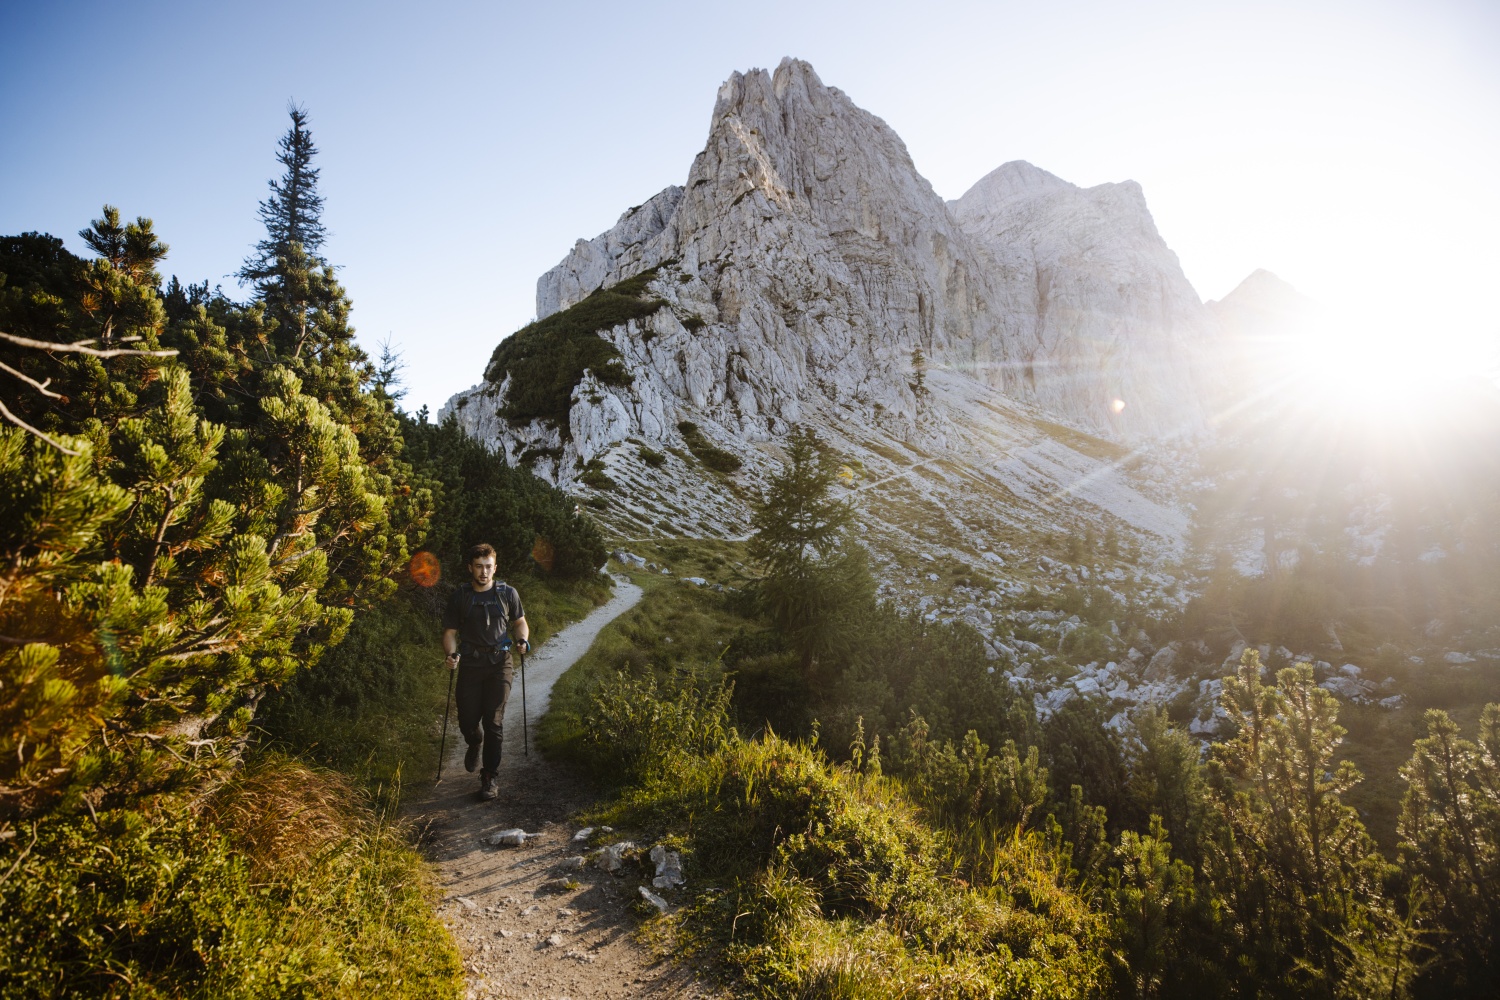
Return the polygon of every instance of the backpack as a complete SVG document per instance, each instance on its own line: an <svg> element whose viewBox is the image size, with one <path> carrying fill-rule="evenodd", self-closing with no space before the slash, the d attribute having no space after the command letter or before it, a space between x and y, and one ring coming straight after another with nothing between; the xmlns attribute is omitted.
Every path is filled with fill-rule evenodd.
<svg viewBox="0 0 1500 1000"><path fill-rule="evenodd" d="M499 654L508 646L509 612L507 603L501 595L501 588L508 586L497 580L490 589L482 592L468 591L468 601L465 607L463 626L460 630L461 642L480 652L480 646L490 646L492 656ZM484 633L493 642L476 643L465 633L469 623L469 616L477 603L483 607L485 616ZM498 613L498 631L495 627L496 623L490 615Z"/></svg>

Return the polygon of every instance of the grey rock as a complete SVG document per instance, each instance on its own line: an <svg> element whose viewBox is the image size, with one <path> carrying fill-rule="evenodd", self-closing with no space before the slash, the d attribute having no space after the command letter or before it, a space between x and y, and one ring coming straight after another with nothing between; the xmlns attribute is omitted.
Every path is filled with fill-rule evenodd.
<svg viewBox="0 0 1500 1000"><path fill-rule="evenodd" d="M651 849L650 858L656 867L653 886L658 889L666 889L678 887L686 883L682 869L681 856L679 852L669 851L662 845L658 844Z"/></svg>
<svg viewBox="0 0 1500 1000"><path fill-rule="evenodd" d="M531 834L519 828L511 828L493 834L486 838L485 842L492 846L520 847L525 845L527 840L541 837L540 833Z"/></svg>
<svg viewBox="0 0 1500 1000"><path fill-rule="evenodd" d="M1343 674L1330 677L1318 686L1329 691L1335 695L1356 704L1367 704L1373 701L1373 686L1364 681Z"/></svg>
<svg viewBox="0 0 1500 1000"><path fill-rule="evenodd" d="M623 865L625 855L637 848L633 841L622 841L602 848L597 856L596 863L599 868L605 872L614 873L619 871Z"/></svg>
<svg viewBox="0 0 1500 1000"><path fill-rule="evenodd" d="M1150 681L1159 681L1168 679L1171 675L1181 649L1181 642L1173 641L1162 647L1152 656L1142 674L1143 679Z"/></svg>

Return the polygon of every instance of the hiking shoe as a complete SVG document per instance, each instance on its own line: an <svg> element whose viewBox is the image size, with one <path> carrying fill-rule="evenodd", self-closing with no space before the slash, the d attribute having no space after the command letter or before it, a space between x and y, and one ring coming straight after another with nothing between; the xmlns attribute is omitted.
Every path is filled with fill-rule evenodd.
<svg viewBox="0 0 1500 1000"><path fill-rule="evenodd" d="M481 772L481 784L479 794L480 799L487 801L497 798L498 792L494 776L488 772Z"/></svg>
<svg viewBox="0 0 1500 1000"><path fill-rule="evenodd" d="M464 764L466 771L473 773L478 766L481 754L482 742L468 743L464 760Z"/></svg>

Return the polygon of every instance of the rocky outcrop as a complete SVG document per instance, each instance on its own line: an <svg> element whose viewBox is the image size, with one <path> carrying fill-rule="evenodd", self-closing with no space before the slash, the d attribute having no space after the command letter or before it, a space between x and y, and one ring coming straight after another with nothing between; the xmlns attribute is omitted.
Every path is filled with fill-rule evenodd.
<svg viewBox="0 0 1500 1000"><path fill-rule="evenodd" d="M1014 161L998 168L949 205L961 226L992 255L991 283L1010 343L1006 351L1022 365L1028 393L1041 405L1099 433L1135 440L1201 431L1207 425L1202 392L1209 383L1216 324L1185 277L1177 258L1158 234L1140 186L1132 180L1082 189L1024 161Z"/></svg>

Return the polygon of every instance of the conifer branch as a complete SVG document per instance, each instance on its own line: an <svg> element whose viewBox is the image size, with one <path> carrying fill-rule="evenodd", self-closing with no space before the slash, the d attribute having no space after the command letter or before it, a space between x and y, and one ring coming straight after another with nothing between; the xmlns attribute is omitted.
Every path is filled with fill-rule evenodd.
<svg viewBox="0 0 1500 1000"><path fill-rule="evenodd" d="M29 424L13 413L0 400L0 417L24 430L67 455L76 457L83 452L71 449L42 431Z"/></svg>
<svg viewBox="0 0 1500 1000"><path fill-rule="evenodd" d="M111 358L119 356L174 357L180 352L174 349L157 350L153 351L130 348L112 348L102 349L89 346L96 338L67 343L40 341L0 332L0 338L16 345L40 350L79 353L101 358Z"/></svg>
<svg viewBox="0 0 1500 1000"><path fill-rule="evenodd" d="M39 382L22 372L0 361L0 368L32 386L45 397L53 399L64 399L63 395L47 388L52 383L50 378L43 382Z"/></svg>

